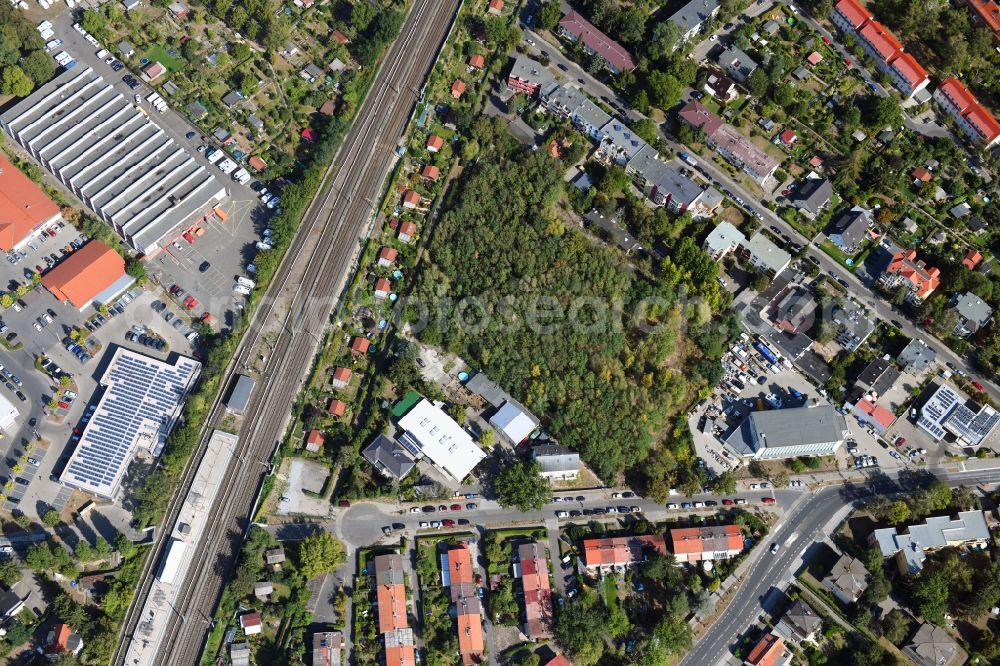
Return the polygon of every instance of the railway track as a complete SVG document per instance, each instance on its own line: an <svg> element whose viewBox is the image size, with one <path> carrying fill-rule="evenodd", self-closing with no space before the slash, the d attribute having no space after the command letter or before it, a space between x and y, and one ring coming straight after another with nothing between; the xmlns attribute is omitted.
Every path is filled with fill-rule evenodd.
<svg viewBox="0 0 1000 666"><path fill-rule="evenodd" d="M318 196L309 207L298 232L229 367L206 424L218 423L224 410L221 397L234 375L254 359L264 335L279 326L267 363L241 429L240 453L224 471L222 486L170 617L155 664L181 665L198 663L212 613L238 554L265 470L262 461L269 460L285 429L291 405L297 395L356 255L359 240L370 232L371 213L414 102L455 15L460 0L416 0L399 35L383 61L383 65ZM125 665L129 644L135 639L141 611L152 586L154 572L208 442L212 429L206 427L196 452L189 463L145 567L138 592L125 622L125 634L112 663Z"/></svg>

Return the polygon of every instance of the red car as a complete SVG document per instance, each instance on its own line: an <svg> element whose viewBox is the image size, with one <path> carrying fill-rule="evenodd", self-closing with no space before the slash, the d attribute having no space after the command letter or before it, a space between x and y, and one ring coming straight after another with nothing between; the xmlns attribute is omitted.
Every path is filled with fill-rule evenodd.
<svg viewBox="0 0 1000 666"><path fill-rule="evenodd" d="M771 497L763 497L762 499L762 503L766 505L772 505L776 503L776 502L775 498Z"/></svg>
<svg viewBox="0 0 1000 666"><path fill-rule="evenodd" d="M896 440L895 445L897 448L901 447L906 444L906 438L901 436Z"/></svg>
<svg viewBox="0 0 1000 666"><path fill-rule="evenodd" d="M451 511L460 511L463 507L459 504L453 504L449 507Z"/></svg>
<svg viewBox="0 0 1000 666"><path fill-rule="evenodd" d="M971 384L976 390L980 392L984 392L985 390L984 386L981 383L973 381Z"/></svg>
<svg viewBox="0 0 1000 666"><path fill-rule="evenodd" d="M827 46L831 45L831 39L825 36L822 36L822 40Z"/></svg>
<svg viewBox="0 0 1000 666"><path fill-rule="evenodd" d="M70 405L64 401L60 401L57 403L59 408L64 409L69 409Z"/></svg>
<svg viewBox="0 0 1000 666"><path fill-rule="evenodd" d="M182 235L185 240L190 244L194 244L195 242L195 237L189 232L184 232Z"/></svg>
<svg viewBox="0 0 1000 666"><path fill-rule="evenodd" d="M185 307L189 310L193 310L198 307L199 303L196 299L189 295L184 299L183 303Z"/></svg>
<svg viewBox="0 0 1000 666"><path fill-rule="evenodd" d="M455 526L455 521L451 519L444 519L441 524L445 527L451 527Z"/></svg>
<svg viewBox="0 0 1000 666"><path fill-rule="evenodd" d="M846 58L845 57L844 62L846 66L851 67L853 63L852 62L850 58Z"/></svg>
<svg viewBox="0 0 1000 666"><path fill-rule="evenodd" d="M722 502L723 505L729 506L734 504L734 501L731 499L723 499Z"/></svg>

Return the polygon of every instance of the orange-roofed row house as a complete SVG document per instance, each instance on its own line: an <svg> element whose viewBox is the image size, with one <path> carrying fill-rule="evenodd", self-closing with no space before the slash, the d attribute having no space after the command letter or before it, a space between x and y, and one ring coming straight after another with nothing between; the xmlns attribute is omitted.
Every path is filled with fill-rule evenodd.
<svg viewBox="0 0 1000 666"><path fill-rule="evenodd" d="M1000 124L992 114L983 107L975 97L961 82L954 78L949 78L942 81L934 93L933 98L952 118L965 134L974 142L983 144L986 148L1000 143Z"/></svg>
<svg viewBox="0 0 1000 666"><path fill-rule="evenodd" d="M551 591L549 581L548 563L545 554L544 546L534 542L522 544L518 550L519 562L516 566L516 576L520 581L523 595L524 615L523 633L531 640L552 637L551 621L552 616Z"/></svg>
<svg viewBox="0 0 1000 666"><path fill-rule="evenodd" d="M675 558L679 562L694 562L706 560L719 560L732 558L742 552L744 543L740 528L736 525L716 526L672 529L670 533L671 543Z"/></svg>
<svg viewBox="0 0 1000 666"><path fill-rule="evenodd" d="M602 572L616 567L622 568L632 566L643 561L650 553L657 552L664 555L668 553L665 540L662 535L643 535L639 536L587 539L583 541L585 567L591 569L597 569Z"/></svg>
<svg viewBox="0 0 1000 666"><path fill-rule="evenodd" d="M482 606L476 590L475 577L471 555L468 544L464 542L448 549L445 559L446 569L445 582L449 588L451 601L455 604L455 613L459 644L459 650L464 664L482 664L485 646L482 624Z"/></svg>

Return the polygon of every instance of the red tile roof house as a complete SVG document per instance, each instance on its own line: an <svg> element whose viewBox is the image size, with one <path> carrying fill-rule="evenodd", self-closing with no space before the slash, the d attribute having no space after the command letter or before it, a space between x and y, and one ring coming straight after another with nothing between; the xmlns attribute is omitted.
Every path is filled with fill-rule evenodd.
<svg viewBox="0 0 1000 666"><path fill-rule="evenodd" d="M333 388L340 389L346 388L350 382L352 377L352 372L349 368L339 367L334 370L331 384Z"/></svg>
<svg viewBox="0 0 1000 666"><path fill-rule="evenodd" d="M337 399L330 399L327 410L329 414L335 417L342 417L346 411L346 404L344 401Z"/></svg>
<svg viewBox="0 0 1000 666"><path fill-rule="evenodd" d="M378 278L375 283L374 290L374 295L377 300L384 300L388 298L391 292L391 283L385 278Z"/></svg>
<svg viewBox="0 0 1000 666"><path fill-rule="evenodd" d="M822 55L818 52L814 51L806 59L809 64L814 66L820 63L823 59Z"/></svg>
<svg viewBox="0 0 1000 666"><path fill-rule="evenodd" d="M995 39L1000 42L1000 4L995 0L966 0L966 4L972 9L975 14L975 19L992 31Z"/></svg>
<svg viewBox="0 0 1000 666"><path fill-rule="evenodd" d="M1000 124L978 101L961 82L954 78L948 78L941 82L933 95L934 100L954 119L956 123L971 140L978 143L983 143L987 147L1000 143Z"/></svg>
<svg viewBox="0 0 1000 666"><path fill-rule="evenodd" d="M887 430L894 424L896 417L894 413L864 397L854 405L854 411L859 420L870 424L879 434L883 433Z"/></svg>
<svg viewBox="0 0 1000 666"><path fill-rule="evenodd" d="M926 266L924 261L916 259L917 254L914 249L897 252L888 266L878 280L886 289L894 289L900 286L907 287L907 299L916 302L921 302L934 292L940 284L940 269Z"/></svg>
<svg viewBox="0 0 1000 666"><path fill-rule="evenodd" d="M240 625L245 635L248 636L259 634L262 632L262 625L260 613L254 611L240 616Z"/></svg>
<svg viewBox="0 0 1000 666"><path fill-rule="evenodd" d="M381 267L391 267L398 257L398 252L395 248L389 247L383 247L379 252L377 264Z"/></svg>
<svg viewBox="0 0 1000 666"><path fill-rule="evenodd" d="M743 549L744 542L740 528L736 525L724 525L720 526L683 528L669 530L674 556L678 563L728 559L737 556Z"/></svg>
<svg viewBox="0 0 1000 666"><path fill-rule="evenodd" d="M916 167L911 173L911 175L914 179L914 184L921 183L926 183L931 181L933 177L931 173L922 167Z"/></svg>
<svg viewBox="0 0 1000 666"><path fill-rule="evenodd" d="M658 552L663 555L668 555L665 539L662 535L641 535L637 536L587 539L583 540L584 558L584 564L589 569L596 569L602 572L617 568L621 569L635 565L643 561L647 555L653 552Z"/></svg>
<svg viewBox="0 0 1000 666"><path fill-rule="evenodd" d="M559 34L570 41L582 41L585 49L588 53L595 54L601 57L611 71L616 74L625 71L631 71L636 68L636 64L631 54L620 45L595 27L580 14L574 10L565 15L559 24Z"/></svg>
<svg viewBox="0 0 1000 666"><path fill-rule="evenodd" d="M473 69L483 69L485 63L485 59L483 55L479 54L473 54L468 61L468 66Z"/></svg>
<svg viewBox="0 0 1000 666"><path fill-rule="evenodd" d="M322 432L314 429L309 431L306 435L305 440L305 450L312 452L318 452L322 451L325 442L325 438Z"/></svg>
<svg viewBox="0 0 1000 666"><path fill-rule="evenodd" d="M402 199L402 204L404 208L411 209L415 209L419 207L421 199L418 193L412 190L408 190L404 195Z"/></svg>
<svg viewBox="0 0 1000 666"><path fill-rule="evenodd" d="M487 12L492 15L500 15L503 10L505 4L503 0L489 0Z"/></svg>
<svg viewBox="0 0 1000 666"><path fill-rule="evenodd" d="M551 592L549 582L549 572L544 546L532 542L520 545L518 549L519 562L515 566L515 578L520 580L523 597L525 622L522 628L525 635L531 640L550 638L552 634L551 625L552 613Z"/></svg>
<svg viewBox="0 0 1000 666"><path fill-rule="evenodd" d="M363 337L356 336L352 339L351 346L352 355L356 358L366 354L369 348L370 344L369 340Z"/></svg>
<svg viewBox="0 0 1000 666"><path fill-rule="evenodd" d="M444 145L444 141L442 137L435 135L431 135L427 140L426 147L429 152L435 153L439 151Z"/></svg>
<svg viewBox="0 0 1000 666"><path fill-rule="evenodd" d="M434 165L426 165L423 169L421 173L421 178L426 181L434 182L439 178L440 172L439 168Z"/></svg>
<svg viewBox="0 0 1000 666"><path fill-rule="evenodd" d="M258 172L263 172L267 168L267 164L263 159L258 156L253 156L249 158L248 163L250 166Z"/></svg>
<svg viewBox="0 0 1000 666"><path fill-rule="evenodd" d="M410 243L416 235L417 229L416 224L411 221L404 221L399 224L398 238L401 242Z"/></svg>
<svg viewBox="0 0 1000 666"><path fill-rule="evenodd" d="M786 146L790 147L797 141L797 136L795 132L789 129L786 129L778 135L779 141Z"/></svg>
<svg viewBox="0 0 1000 666"><path fill-rule="evenodd" d="M341 32L335 29L331 34L331 35L339 44L343 45L347 45L349 42L348 38Z"/></svg>
<svg viewBox="0 0 1000 666"><path fill-rule="evenodd" d="M466 89L466 85L463 81L459 80L455 80L452 85L451 90L451 94L453 98L457 99L461 98L464 93Z"/></svg>
<svg viewBox="0 0 1000 666"><path fill-rule="evenodd" d="M969 250L964 257L962 261L963 265L970 270L974 270L981 261L982 260L982 256L980 252L976 250Z"/></svg>
<svg viewBox="0 0 1000 666"><path fill-rule="evenodd" d="M571 662L563 655L559 654L554 657L548 662L543 666L572 666Z"/></svg>
<svg viewBox="0 0 1000 666"><path fill-rule="evenodd" d="M783 639L771 633L764 635L749 653L744 663L750 666L783 666L791 662L791 654L785 645Z"/></svg>

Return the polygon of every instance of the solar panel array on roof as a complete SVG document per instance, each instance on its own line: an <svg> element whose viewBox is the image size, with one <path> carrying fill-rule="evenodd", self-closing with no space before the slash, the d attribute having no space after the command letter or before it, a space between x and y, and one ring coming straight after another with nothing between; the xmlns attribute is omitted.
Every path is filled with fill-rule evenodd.
<svg viewBox="0 0 1000 666"><path fill-rule="evenodd" d="M201 364L182 355L172 364L119 347L100 382L106 388L90 421L86 426L76 448L60 478L61 483L111 500L117 494L126 471L139 445L149 449L154 457L159 455L182 406L183 399L199 374Z"/></svg>

